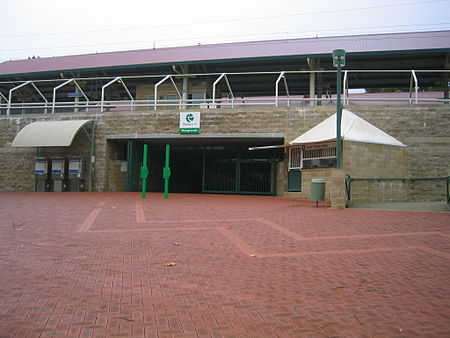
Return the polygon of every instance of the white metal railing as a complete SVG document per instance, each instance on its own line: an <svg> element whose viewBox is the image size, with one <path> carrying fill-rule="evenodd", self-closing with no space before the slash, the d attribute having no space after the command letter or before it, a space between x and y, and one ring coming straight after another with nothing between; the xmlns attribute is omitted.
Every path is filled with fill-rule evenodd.
<svg viewBox="0 0 450 338"><path fill-rule="evenodd" d="M146 110L171 109L213 109L243 107L277 107L308 106L313 102L316 106L318 102L325 106L336 105L336 98L306 98L280 97L277 99L273 98L253 98L215 99L214 104L212 99L201 100L201 102L184 101L180 99L176 100L144 100L112 101L81 101L76 103L72 102L56 102L51 108L53 113L95 112ZM16 103L8 104L0 104L0 115L35 114L45 114L50 106L46 103ZM356 103L366 103L370 102L392 104L410 104L411 98L354 98L346 100ZM450 103L450 100L438 99L419 98L416 103Z"/></svg>
<svg viewBox="0 0 450 338"><path fill-rule="evenodd" d="M177 107L176 109L189 108L217 108L241 106L269 106L280 107L304 105L329 105L337 103L334 94L327 97L308 97L296 95L289 90L287 75L294 77L301 74L334 73L336 70L304 71L258 72L224 73L176 74L81 78L45 80L12 81L0 82L0 84L8 84L12 87L9 91L7 96L0 92L0 115L36 113L46 113L50 107L52 113L64 112L125 110L144 109L167 109ZM450 103L450 99L438 98L421 98L419 91L419 77L425 73L450 73L450 70L344 70L343 75L343 101L344 105L361 102L377 102L410 104L427 103ZM409 92L407 97L372 97L368 95L361 97L349 93L350 74L357 74L360 73L396 73L409 75ZM234 76L255 76L258 75L274 75L274 96L235 98L230 80ZM175 80L190 77L217 77L212 84L212 99L193 100L182 96ZM127 86L125 80L137 80L154 79L154 100L136 100ZM28 103L14 103L14 94L17 90L30 84L42 99L42 102ZM88 81L104 81L101 90L101 97L100 101L91 100L80 84ZM158 87L169 79L173 85L179 100L168 100L158 99ZM77 95L74 101L68 102L57 102L57 92L61 87L74 83ZM124 88L129 100L106 100L106 89L117 82ZM54 82L51 104L36 84ZM221 80L225 81L229 96L225 98L217 98L217 86ZM283 79L285 95L280 95L279 86Z"/></svg>

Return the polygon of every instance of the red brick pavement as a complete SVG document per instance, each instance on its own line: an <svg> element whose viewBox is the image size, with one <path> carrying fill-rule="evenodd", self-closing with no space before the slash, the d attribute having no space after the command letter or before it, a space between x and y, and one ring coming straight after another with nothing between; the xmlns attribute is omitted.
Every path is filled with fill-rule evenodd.
<svg viewBox="0 0 450 338"><path fill-rule="evenodd" d="M116 336L153 337L357 337L450 336L450 302L449 291L450 269L450 213L361 210L334 210L324 207L315 208L311 202L271 197L173 194L165 201L160 194L150 194L143 201L138 193L0 193L0 337L45 337L49 336L94 337Z"/></svg>

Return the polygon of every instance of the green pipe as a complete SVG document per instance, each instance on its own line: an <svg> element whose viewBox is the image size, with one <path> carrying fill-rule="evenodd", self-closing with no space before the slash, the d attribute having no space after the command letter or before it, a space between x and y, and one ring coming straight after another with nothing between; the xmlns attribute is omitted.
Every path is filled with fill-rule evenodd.
<svg viewBox="0 0 450 338"><path fill-rule="evenodd" d="M93 187L93 176L94 164L93 159L94 161L95 147L95 121L92 121L91 129L90 144L89 168L88 177L88 191L92 193Z"/></svg>
<svg viewBox="0 0 450 338"><path fill-rule="evenodd" d="M169 181L171 174L170 165L169 167L170 159L170 145L166 143L165 163L165 167L163 169L164 189L164 198L167 199L168 199L169 195Z"/></svg>
<svg viewBox="0 0 450 338"><path fill-rule="evenodd" d="M424 180L422 181L433 180L447 180L450 178L448 177L442 177L422 178L353 178L349 177L349 180L352 181L360 181L364 180L369 181L417 181Z"/></svg>
<svg viewBox="0 0 450 338"><path fill-rule="evenodd" d="M336 123L336 169L341 169L342 165L342 154L341 131L342 108L341 97L342 82L341 73L341 65L339 62L337 66L336 91L337 100Z"/></svg>
<svg viewBox="0 0 450 338"><path fill-rule="evenodd" d="M142 198L145 199L146 197L147 184L148 170L147 164L148 150L148 145L146 144L144 144L143 155L143 164L141 168L142 189Z"/></svg>

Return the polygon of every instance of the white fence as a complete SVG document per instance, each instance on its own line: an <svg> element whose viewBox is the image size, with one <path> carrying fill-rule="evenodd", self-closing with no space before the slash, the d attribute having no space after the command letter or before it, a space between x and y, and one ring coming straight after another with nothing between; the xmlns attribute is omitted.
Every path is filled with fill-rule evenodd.
<svg viewBox="0 0 450 338"><path fill-rule="evenodd" d="M310 97L298 95L291 95L287 78L292 79L297 75L306 75L314 73L335 73L335 71L324 71L294 71L272 72L222 73L154 75L111 77L102 77L44 80L0 82L11 87L6 95L0 92L0 114L4 115L38 113L87 112L118 110L122 111L166 109L187 109L191 108L200 109L230 108L246 106L260 107L267 106L277 107L311 105L336 105L336 96L328 94L321 97ZM450 99L445 99L443 92L441 97L430 97L420 91L420 76L429 73L440 73L445 76L450 70L347 70L343 72L343 91L342 100L344 105L380 103L393 104L450 103ZM365 73L397 73L409 82L409 92L397 93L394 97L388 93L378 93L377 95L351 94L351 86L350 75ZM230 80L233 76L246 76L250 77L257 75L273 75L276 79L273 84L273 96L249 97L235 97ZM177 85L175 80L191 77L215 77L212 87L212 97L203 99L189 99L182 95L182 91ZM154 82L154 100L136 100L125 83L130 80L143 80L152 78ZM14 102L14 95L16 91L29 85L41 100L33 103L22 103ZM81 85L91 81L103 81L100 100L91 100ZM177 99L166 100L158 99L158 87L166 81L170 81L174 87ZM120 84L129 99L125 100L107 100L107 89L114 83ZM57 91L70 83L76 86L73 101L57 102ZM228 94L228 98L217 98L217 89L220 82L225 82ZM42 92L38 87L44 83L53 85L51 98ZM284 88L285 95L280 95L280 86Z"/></svg>

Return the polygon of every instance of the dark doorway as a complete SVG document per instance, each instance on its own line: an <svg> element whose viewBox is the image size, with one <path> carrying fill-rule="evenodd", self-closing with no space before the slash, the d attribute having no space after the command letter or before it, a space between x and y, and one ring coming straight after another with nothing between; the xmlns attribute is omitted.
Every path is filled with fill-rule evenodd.
<svg viewBox="0 0 450 338"><path fill-rule="evenodd" d="M213 145L182 145L176 144L171 146L170 161L171 174L169 192L182 193L218 193L274 195L276 190L275 184L276 180L276 162L282 160L283 152L278 150L256 151L248 151L248 147L254 144L228 144ZM149 177L147 181L147 192L162 192L164 188L164 182L162 176L165 158L165 144L149 142L148 164L149 172ZM127 174L127 191L141 191L140 169L142 162L143 142L134 141L128 141L127 154L128 169Z"/></svg>
<svg viewBox="0 0 450 338"><path fill-rule="evenodd" d="M206 146L204 159L203 192L218 193L255 194L274 195L276 190L275 188L276 176L276 162L283 155L278 151L273 150L263 151L248 151L249 146L240 144L238 145Z"/></svg>

